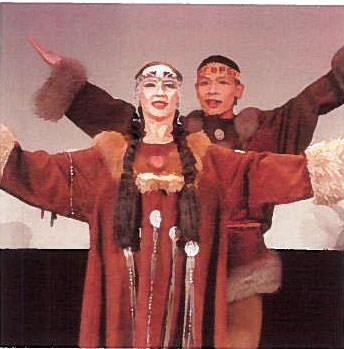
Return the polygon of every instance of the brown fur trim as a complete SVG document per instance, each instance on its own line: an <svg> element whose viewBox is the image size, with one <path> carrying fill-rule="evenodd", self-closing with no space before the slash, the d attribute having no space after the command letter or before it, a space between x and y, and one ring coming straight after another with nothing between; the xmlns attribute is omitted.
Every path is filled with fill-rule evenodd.
<svg viewBox="0 0 344 349"><path fill-rule="evenodd" d="M259 116L260 110L256 108L252 107L250 107L242 110L237 116L234 120L234 123L235 129L239 136L241 142L244 142L250 139L254 134L257 130L259 126Z"/></svg>
<svg viewBox="0 0 344 349"><path fill-rule="evenodd" d="M3 171L5 167L11 152L14 147L14 138L12 134L9 130L8 128L1 124L0 127L0 180L1 180L3 173Z"/></svg>
<svg viewBox="0 0 344 349"><path fill-rule="evenodd" d="M78 92L83 86L87 80L85 68L78 61L70 59L63 59L60 64L53 68L50 76L40 89L36 93L34 98L35 112L39 117L50 121L57 122L64 114L72 102Z"/></svg>
<svg viewBox="0 0 344 349"><path fill-rule="evenodd" d="M127 143L125 137L120 133L113 131L105 131L98 135L94 138L95 144L98 148L108 166L113 178L118 180L123 170L123 157L127 147ZM187 135L187 141L188 145L193 153L197 162L196 167L198 171L202 171L202 160L211 142L203 131Z"/></svg>
<svg viewBox="0 0 344 349"><path fill-rule="evenodd" d="M331 64L333 73L338 83L342 90L344 90L344 45L342 48L338 50L332 59Z"/></svg>
<svg viewBox="0 0 344 349"><path fill-rule="evenodd" d="M135 182L140 192L143 194L147 192L162 190L168 194L177 192L181 191L184 185L184 180L183 176L173 174L165 175L156 175L152 173L141 173L137 175Z"/></svg>
<svg viewBox="0 0 344 349"><path fill-rule="evenodd" d="M196 160L196 170L201 171L203 166L202 165L202 160L209 146L212 144L210 140L203 130L199 132L193 133L187 136L187 143L194 156Z"/></svg>
<svg viewBox="0 0 344 349"><path fill-rule="evenodd" d="M115 180L119 180L120 177L123 171L123 158L127 147L127 143L124 136L118 132L112 131L105 131L95 137L94 140L96 146L99 150L104 160L108 167L112 177Z"/></svg>
<svg viewBox="0 0 344 349"><path fill-rule="evenodd" d="M237 267L232 270L228 279L227 294L227 302L237 301L257 294L266 293L272 293L278 290L281 285L281 271L282 267L280 258L278 253L269 250L258 260L248 265Z"/></svg>

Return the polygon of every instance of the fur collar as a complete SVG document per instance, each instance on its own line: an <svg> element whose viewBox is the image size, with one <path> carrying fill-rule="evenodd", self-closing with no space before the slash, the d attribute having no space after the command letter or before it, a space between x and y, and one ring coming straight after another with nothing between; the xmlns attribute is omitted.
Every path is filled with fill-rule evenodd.
<svg viewBox="0 0 344 349"><path fill-rule="evenodd" d="M123 171L123 159L127 146L127 141L123 135L114 131L105 131L98 135L94 139L95 145L98 149L114 180L118 181ZM196 160L196 167L198 171L202 171L202 160L211 142L204 132L202 131L190 134L187 138L187 143L193 153Z"/></svg>
<svg viewBox="0 0 344 349"><path fill-rule="evenodd" d="M203 130L198 132L192 133L191 134L187 136L187 143L193 154L196 160L196 168L198 171L202 171L203 167L202 162L203 158L205 155L209 146L212 144L210 140Z"/></svg>
<svg viewBox="0 0 344 349"><path fill-rule="evenodd" d="M123 171L123 159L127 146L127 142L124 136L118 132L112 131L106 131L101 133L94 138L95 145L98 149L104 161L110 172L113 179L118 181Z"/></svg>
<svg viewBox="0 0 344 349"><path fill-rule="evenodd" d="M257 108L249 107L244 109L237 115L233 118L234 127L236 131L239 136L241 143L245 143L251 139L259 127L259 118L261 111ZM211 125L212 121L212 117L206 117L202 110L195 110L188 115L184 120L186 129L191 133L195 132L199 132L205 129Z"/></svg>
<svg viewBox="0 0 344 349"><path fill-rule="evenodd" d="M259 127L259 118L260 110L253 107L243 109L235 118L234 121L234 125L235 129L239 136L240 140L242 143L246 142L252 138L252 137Z"/></svg>

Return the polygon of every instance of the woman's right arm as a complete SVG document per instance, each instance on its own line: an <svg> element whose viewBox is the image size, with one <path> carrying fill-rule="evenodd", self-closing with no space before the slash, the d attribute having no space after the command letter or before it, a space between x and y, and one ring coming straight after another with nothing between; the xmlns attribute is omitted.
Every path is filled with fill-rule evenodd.
<svg viewBox="0 0 344 349"><path fill-rule="evenodd" d="M92 210L95 200L98 169L98 157L96 155L96 149L92 148L86 150L73 152L65 152L53 155L40 151L31 152L22 150L19 144L13 140L12 134L2 126L0 134L1 151L0 182L0 188L23 201L33 206L65 216L88 222L88 218Z"/></svg>

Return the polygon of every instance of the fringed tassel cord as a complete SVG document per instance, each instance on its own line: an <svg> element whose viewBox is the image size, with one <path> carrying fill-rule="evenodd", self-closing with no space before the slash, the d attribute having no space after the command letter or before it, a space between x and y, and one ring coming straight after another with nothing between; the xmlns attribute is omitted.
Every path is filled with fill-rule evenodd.
<svg viewBox="0 0 344 349"><path fill-rule="evenodd" d="M172 260L171 274L171 278L169 290L169 295L168 299L167 308L166 322L164 338L163 343L163 347L166 348L170 346L171 331L172 323L172 315L174 307L174 303L175 281L175 262L178 248L177 246L177 242L180 236L180 231L179 233L177 226L172 226L169 232L169 236L171 240L172 244L171 260Z"/></svg>
<svg viewBox="0 0 344 349"><path fill-rule="evenodd" d="M185 250L187 257L186 267L185 282L185 299L184 316L183 339L183 348L186 349L194 347L194 320L193 322L194 314L194 270L196 261L195 257L199 251L199 244L193 241L188 241L185 246Z"/></svg>
<svg viewBox="0 0 344 349"><path fill-rule="evenodd" d="M126 261L126 265L128 270L129 276L129 281L130 303L130 313L131 317L132 335L132 342L135 343L136 323L135 319L136 315L136 279L135 264L134 255L132 249L129 247L123 250L123 251Z"/></svg>
<svg viewBox="0 0 344 349"><path fill-rule="evenodd" d="M150 271L150 283L148 303L147 317L146 338L146 346L149 347L151 346L151 325L152 313L153 293L155 274L156 269L157 247L158 238L161 221L161 214L159 210L153 210L150 215L150 222L153 228L153 245L151 258Z"/></svg>
<svg viewBox="0 0 344 349"><path fill-rule="evenodd" d="M67 153L69 160L69 165L70 183L70 198L69 202L70 206L70 215L73 216L75 215L73 201L73 193L74 177L75 173L72 156L70 152L67 152Z"/></svg>

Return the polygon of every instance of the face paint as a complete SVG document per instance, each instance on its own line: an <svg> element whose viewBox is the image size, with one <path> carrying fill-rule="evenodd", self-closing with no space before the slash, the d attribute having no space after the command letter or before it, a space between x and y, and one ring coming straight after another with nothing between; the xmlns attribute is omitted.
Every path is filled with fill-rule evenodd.
<svg viewBox="0 0 344 349"><path fill-rule="evenodd" d="M177 81L177 75L173 70L172 68L166 65L162 64L158 64L158 65L149 66L143 70L140 76L142 78L153 77L162 79L167 78L176 79Z"/></svg>
<svg viewBox="0 0 344 349"><path fill-rule="evenodd" d="M145 117L153 118L156 120L174 119L175 110L177 109L179 101L179 90L180 82L178 81L176 73L168 66L161 64L147 67L137 79L140 103Z"/></svg>
<svg viewBox="0 0 344 349"><path fill-rule="evenodd" d="M222 115L227 112L231 115L233 115L233 107L236 100L242 96L243 89L243 85L238 84L237 80L239 77L240 73L233 69L221 63L209 63L198 71L197 75L196 92L203 111L208 115Z"/></svg>

